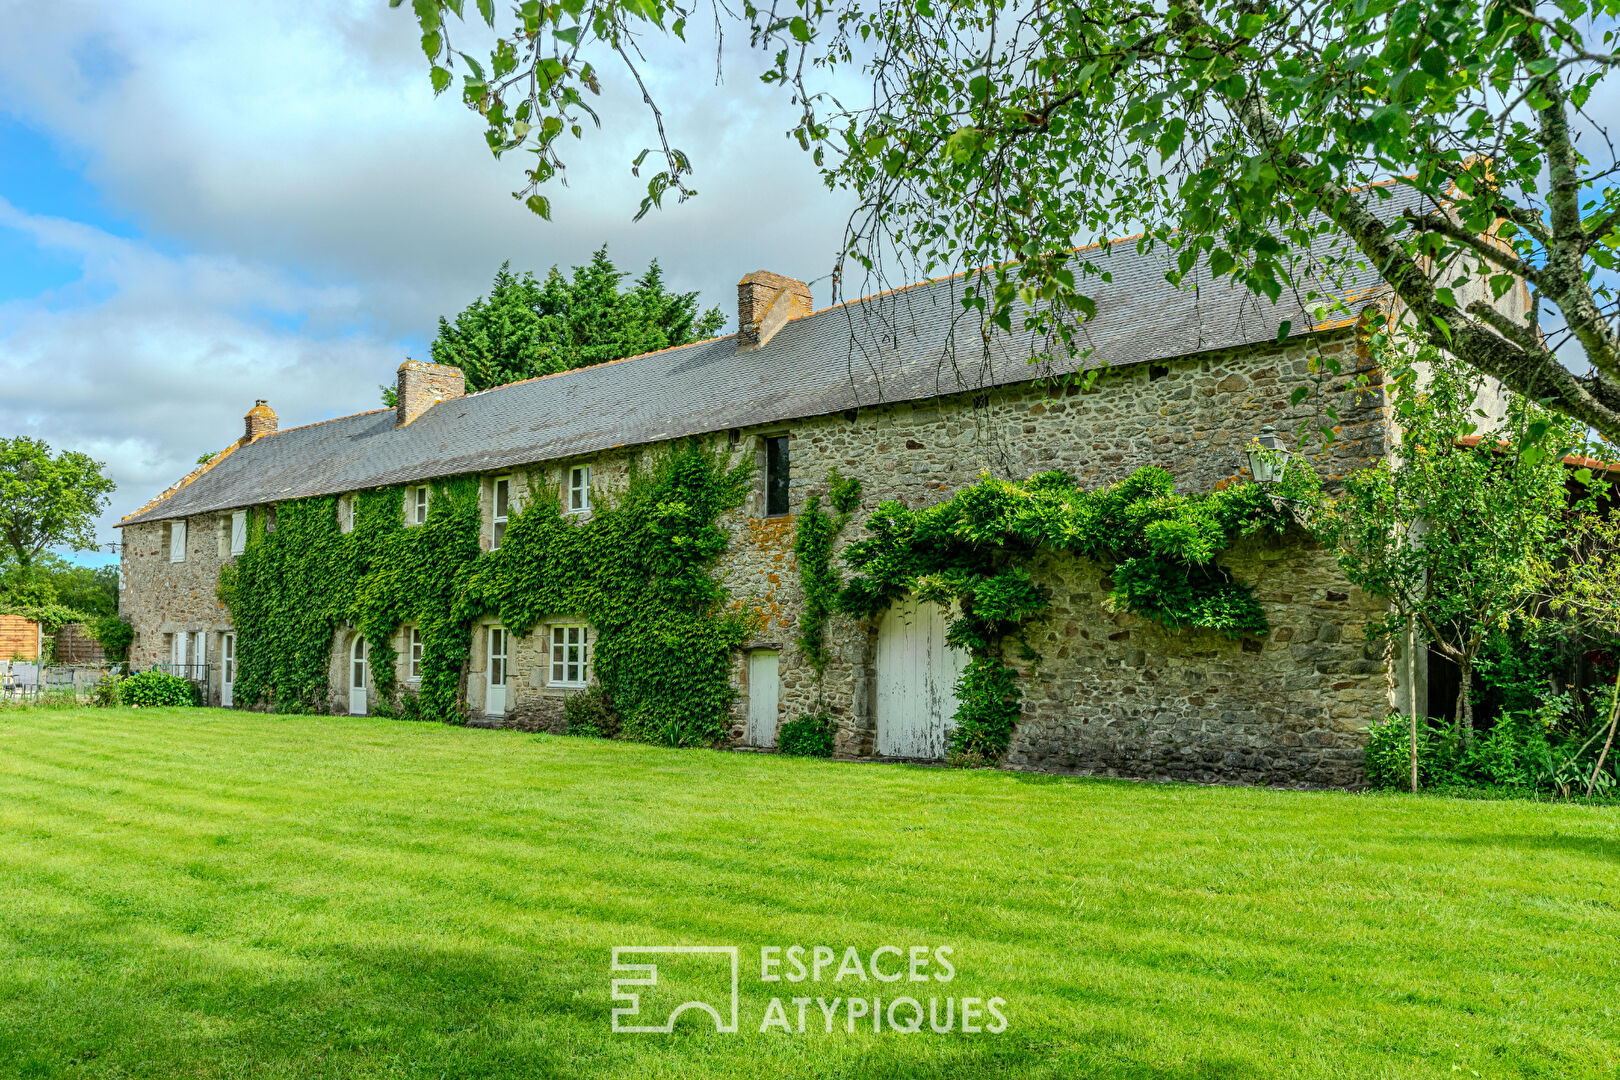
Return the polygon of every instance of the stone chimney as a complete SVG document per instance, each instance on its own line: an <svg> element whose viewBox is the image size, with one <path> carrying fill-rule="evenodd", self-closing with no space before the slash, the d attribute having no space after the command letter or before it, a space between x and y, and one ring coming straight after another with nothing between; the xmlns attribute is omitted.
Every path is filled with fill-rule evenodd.
<svg viewBox="0 0 1620 1080"><path fill-rule="evenodd" d="M396 428L412 422L437 403L462 397L465 392L465 380L463 371L457 367L407 359L397 369Z"/></svg>
<svg viewBox="0 0 1620 1080"><path fill-rule="evenodd" d="M254 406L244 415L245 427L244 442L251 442L262 436L276 432L278 428L278 416L268 405L266 399L257 399Z"/></svg>
<svg viewBox="0 0 1620 1080"><path fill-rule="evenodd" d="M764 346L787 321L810 313L812 309L810 290L804 282L761 270L745 276L738 284L738 352L747 351Z"/></svg>

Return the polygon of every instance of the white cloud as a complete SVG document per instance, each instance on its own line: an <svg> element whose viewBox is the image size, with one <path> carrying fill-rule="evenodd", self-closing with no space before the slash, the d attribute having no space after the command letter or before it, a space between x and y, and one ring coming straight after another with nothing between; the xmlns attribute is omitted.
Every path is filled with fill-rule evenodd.
<svg viewBox="0 0 1620 1080"><path fill-rule="evenodd" d="M42 217L0 204L0 224L80 264L81 282L0 308L0 369L8 383L0 424L104 457L120 485L112 516L130 511L190 467L198 453L230 442L254 397L269 397L287 425L370 408L404 352L430 336L439 313L451 314L484 289L500 261L535 270L583 262L604 241L621 267L637 270L657 256L672 284L731 311L737 277L761 267L811 279L828 273L848 204L825 190L807 158L782 136L792 117L784 96L757 83L746 53L728 58L728 83L714 86L712 44L660 50L648 65L673 138L696 161L699 198L631 223L644 184L629 175L629 161L651 134L640 104L613 81L602 104L606 129L569 151L569 188L552 192L556 221L542 223L511 198L522 162L490 158L477 123L451 96L432 98L410 15L376 0L293 0L247 5L170 0L36 4L0 0L0 106L70 149L110 208L137 225L144 239L127 241L88 224Z"/></svg>

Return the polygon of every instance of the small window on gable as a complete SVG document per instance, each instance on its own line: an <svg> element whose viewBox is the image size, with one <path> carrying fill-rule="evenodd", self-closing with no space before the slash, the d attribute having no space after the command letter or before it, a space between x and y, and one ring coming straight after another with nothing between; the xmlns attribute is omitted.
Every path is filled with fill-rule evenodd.
<svg viewBox="0 0 1620 1080"><path fill-rule="evenodd" d="M504 477L494 480L492 487L492 517L491 550L498 550L504 538L511 508L511 478Z"/></svg>
<svg viewBox="0 0 1620 1080"><path fill-rule="evenodd" d="M551 629L550 684L555 686L582 687L588 685L590 674L590 660L586 626L579 624L566 625L553 625Z"/></svg>
<svg viewBox="0 0 1620 1080"><path fill-rule="evenodd" d="M169 562L174 563L184 562L186 558L186 522L182 520L169 523L168 528L168 540Z"/></svg>
<svg viewBox="0 0 1620 1080"><path fill-rule="evenodd" d="M569 471L568 500L567 509L569 513L584 513L590 511L590 466L572 466Z"/></svg>
<svg viewBox="0 0 1620 1080"><path fill-rule="evenodd" d="M765 508L766 516L781 516L789 513L790 474L789 469L789 441L787 435L765 438L766 449Z"/></svg>
<svg viewBox="0 0 1620 1080"><path fill-rule="evenodd" d="M422 672L423 648L421 629L412 627L409 632L408 641L408 656L409 660L408 675L409 680L420 680Z"/></svg>
<svg viewBox="0 0 1620 1080"><path fill-rule="evenodd" d="M336 507L337 522L340 532L346 534L353 530L355 522L355 495L347 494L339 497Z"/></svg>
<svg viewBox="0 0 1620 1080"><path fill-rule="evenodd" d="M415 525L424 525L427 519L430 495L429 486L425 485L408 488L407 519L408 523Z"/></svg>
<svg viewBox="0 0 1620 1080"><path fill-rule="evenodd" d="M231 528L229 554L233 556L242 554L245 550L247 535L247 511L236 511L231 516Z"/></svg>

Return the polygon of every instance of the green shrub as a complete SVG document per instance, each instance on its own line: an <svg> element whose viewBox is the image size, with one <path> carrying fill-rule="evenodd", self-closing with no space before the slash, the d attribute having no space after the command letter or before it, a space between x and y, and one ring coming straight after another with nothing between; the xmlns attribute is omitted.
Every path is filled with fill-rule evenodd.
<svg viewBox="0 0 1620 1080"><path fill-rule="evenodd" d="M135 707L193 706L199 704L197 692L192 682L178 676L154 670L148 670L131 676L123 681L120 688L123 704Z"/></svg>
<svg viewBox="0 0 1620 1080"><path fill-rule="evenodd" d="M570 695L564 702L565 733L571 735L602 738L617 738L623 725L613 708L610 696L606 688L597 684L582 692Z"/></svg>
<svg viewBox="0 0 1620 1080"><path fill-rule="evenodd" d="M1534 788L1549 783L1555 770L1554 755L1547 738L1547 727L1534 712L1514 712L1499 716L1494 727L1463 754L1460 771L1467 780L1492 786Z"/></svg>
<svg viewBox="0 0 1620 1080"><path fill-rule="evenodd" d="M102 708L117 707L123 703L122 690L123 679L116 675L108 675L99 680L91 690L90 701L93 706Z"/></svg>
<svg viewBox="0 0 1620 1080"><path fill-rule="evenodd" d="M1405 715L1392 713L1371 725L1365 753L1365 768L1372 787L1399 790L1410 790L1410 719ZM1449 720L1429 718L1418 723L1419 787L1437 787L1456 786L1465 782L1460 768L1461 746Z"/></svg>
<svg viewBox="0 0 1620 1080"><path fill-rule="evenodd" d="M828 758L833 754L837 729L836 722L826 713L805 715L781 725L777 750L784 755Z"/></svg>
<svg viewBox="0 0 1620 1080"><path fill-rule="evenodd" d="M134 632L131 624L114 615L95 619L89 625L90 633L102 647L108 661L121 663L126 660L129 648L133 640Z"/></svg>

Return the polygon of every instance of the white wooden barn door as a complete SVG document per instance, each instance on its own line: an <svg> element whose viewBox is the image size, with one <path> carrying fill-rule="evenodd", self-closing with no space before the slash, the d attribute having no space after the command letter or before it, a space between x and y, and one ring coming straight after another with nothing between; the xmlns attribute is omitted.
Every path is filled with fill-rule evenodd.
<svg viewBox="0 0 1620 1080"><path fill-rule="evenodd" d="M968 661L967 655L945 644L946 615L937 605L909 598L892 604L881 620L878 634L876 668L876 751L881 756L934 759L944 758L957 706L955 685Z"/></svg>
<svg viewBox="0 0 1620 1080"><path fill-rule="evenodd" d="M749 653L748 688L748 736L751 745L768 748L776 746L779 708L779 652L772 650L754 650Z"/></svg>

